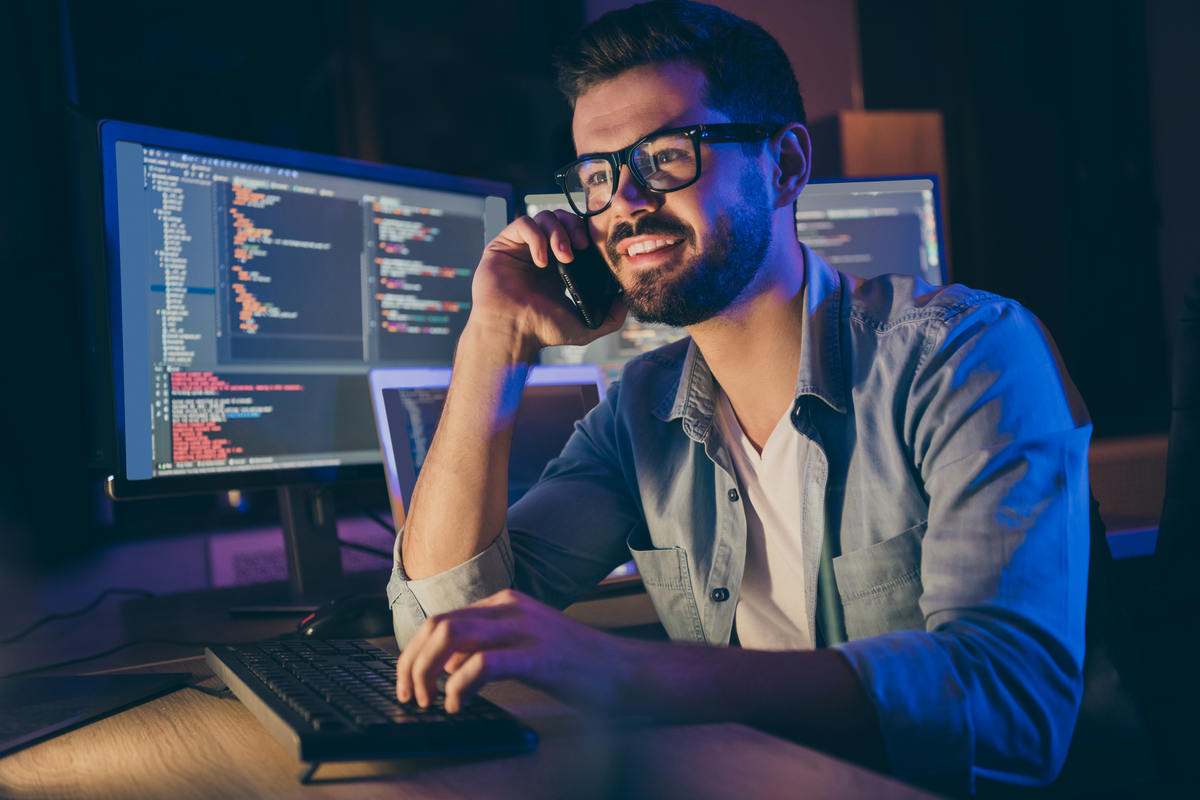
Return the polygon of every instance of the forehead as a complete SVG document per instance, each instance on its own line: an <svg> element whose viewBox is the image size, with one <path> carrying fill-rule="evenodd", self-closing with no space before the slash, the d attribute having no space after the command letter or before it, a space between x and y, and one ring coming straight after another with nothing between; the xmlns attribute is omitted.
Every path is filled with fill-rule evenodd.
<svg viewBox="0 0 1200 800"><path fill-rule="evenodd" d="M668 62L663 64L645 65L630 69L613 78L596 85L578 97L575 107L572 128L577 153L613 151L625 147L648 133L661 128L706 122L729 121L724 115L708 107L704 101L707 81L700 70L683 62Z"/></svg>

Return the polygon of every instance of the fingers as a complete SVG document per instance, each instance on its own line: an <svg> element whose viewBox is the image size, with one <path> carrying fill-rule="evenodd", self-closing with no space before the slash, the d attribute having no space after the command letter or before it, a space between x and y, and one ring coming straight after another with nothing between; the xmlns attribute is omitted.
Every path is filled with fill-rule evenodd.
<svg viewBox="0 0 1200 800"><path fill-rule="evenodd" d="M466 660L470 657L471 653L463 652L455 652L446 662L444 669L447 673L453 673L459 669Z"/></svg>
<svg viewBox="0 0 1200 800"><path fill-rule="evenodd" d="M568 262L574 259L573 245L570 232L566 226L570 220L561 219L556 213L550 211L542 211L534 218L537 223L547 235L549 239L550 249L555 259L562 262Z"/></svg>
<svg viewBox="0 0 1200 800"><path fill-rule="evenodd" d="M511 223L507 232L515 244L522 244L528 249L530 258L536 266L544 268L550 264L551 258L565 263L574 259L574 249L583 249L589 245L584 221L570 212L545 210L532 218L525 216L519 217Z"/></svg>
<svg viewBox="0 0 1200 800"><path fill-rule="evenodd" d="M397 698L402 702L415 701L426 708L435 696L437 678L445 671L450 673L444 684L444 709L454 714L488 682L509 678L519 678L550 693L602 709L618 696L620 675L607 655L617 651L615 640L563 615L560 611L508 589L460 609L428 618L401 654L397 667Z"/></svg>
<svg viewBox="0 0 1200 800"><path fill-rule="evenodd" d="M425 621L403 651L397 664L397 698L402 702L415 701L424 708L432 702L436 694L436 681L443 671L456 672L470 655L478 651L507 646L519 641L520 635L513 627L507 607L497 603L486 604L482 601L476 605L432 617Z"/></svg>
<svg viewBox="0 0 1200 800"><path fill-rule="evenodd" d="M461 639L463 625L452 623L444 614L426 620L402 652L397 664L397 698L402 702L416 701L421 706L428 706L435 692L437 678L444 669L444 665L454 652L446 649L451 638L450 628L453 624Z"/></svg>
<svg viewBox="0 0 1200 800"><path fill-rule="evenodd" d="M476 652L465 658L462 664L445 683L445 695L444 708L451 713L456 713L487 683L508 678L524 676L528 671L527 663L534 657L532 651L525 648Z"/></svg>

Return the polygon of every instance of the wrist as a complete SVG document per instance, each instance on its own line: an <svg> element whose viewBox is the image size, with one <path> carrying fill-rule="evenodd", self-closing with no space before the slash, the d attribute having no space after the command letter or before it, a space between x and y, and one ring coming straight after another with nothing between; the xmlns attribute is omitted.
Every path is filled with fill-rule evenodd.
<svg viewBox="0 0 1200 800"><path fill-rule="evenodd" d="M542 346L531 333L522 329L519 321L511 316L473 312L470 316L459 339L455 360L457 365L460 355L467 357L480 357L492 362L504 363L512 366L533 365Z"/></svg>
<svg viewBox="0 0 1200 800"><path fill-rule="evenodd" d="M686 644L618 639L619 645L613 649L614 657L606 669L614 685L613 708L618 713L650 716L661 721L686 722L697 718L707 722L703 709L707 700L696 703L696 698L703 698L703 690L697 693L698 681L715 649L692 647Z"/></svg>

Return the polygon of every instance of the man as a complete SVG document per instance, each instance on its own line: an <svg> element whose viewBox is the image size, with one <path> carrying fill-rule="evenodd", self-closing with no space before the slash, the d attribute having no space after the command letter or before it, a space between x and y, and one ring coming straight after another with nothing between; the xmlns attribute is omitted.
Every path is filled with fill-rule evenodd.
<svg viewBox="0 0 1200 800"><path fill-rule="evenodd" d="M863 281L836 272L795 239L791 206L810 175L810 145L795 79L781 50L760 28L710 6L670 1L611 13L587 28L563 52L559 79L574 106L573 133L580 159L560 174L581 216L547 212L515 220L484 250L443 416L412 499L389 591L400 644L397 696L426 704L443 669L449 711L488 681L515 676L581 705L677 721L734 720L758 724L927 785L971 792L977 778L1046 784L1061 766L1080 702L1088 523L1086 452L1091 425L1038 322L1015 302L959 286L938 289L899 275ZM624 302L639 318L686 326L691 337L633 361L530 492L506 513L506 471L513 416L529 366L544 345L585 342L620 326ZM573 622L558 612L631 553L673 644L623 640ZM599 331L585 330L565 303L549 260L571 261L591 236L625 293Z"/></svg>

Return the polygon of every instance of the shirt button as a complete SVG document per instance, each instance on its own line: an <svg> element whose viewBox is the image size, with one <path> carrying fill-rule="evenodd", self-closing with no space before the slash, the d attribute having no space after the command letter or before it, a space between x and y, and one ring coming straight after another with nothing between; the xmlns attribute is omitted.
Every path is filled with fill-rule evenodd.
<svg viewBox="0 0 1200 800"><path fill-rule="evenodd" d="M728 498L730 502L737 502L740 496L737 489L730 489L727 494Z"/></svg>
<svg viewBox="0 0 1200 800"><path fill-rule="evenodd" d="M710 594L711 599L715 602L725 602L729 597L729 592L727 588L721 587L712 590Z"/></svg>

